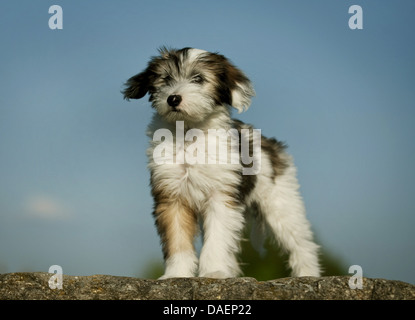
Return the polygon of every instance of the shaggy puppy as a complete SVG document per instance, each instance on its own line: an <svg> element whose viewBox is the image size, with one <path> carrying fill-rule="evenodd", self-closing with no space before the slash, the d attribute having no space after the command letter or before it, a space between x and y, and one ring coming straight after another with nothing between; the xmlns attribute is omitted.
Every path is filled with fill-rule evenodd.
<svg viewBox="0 0 415 320"><path fill-rule="evenodd" d="M260 131L231 117L231 106L241 112L249 107L254 91L249 79L222 55L192 48L177 50L162 48L159 56L153 57L144 71L130 78L123 93L125 99L139 99L149 93L149 99L156 112L148 129L148 134L151 140L148 152L152 192L155 204L153 213L157 229L160 236L165 260L165 273L162 278L195 276L221 278L234 277L241 273L237 258L240 247L241 234L246 220L253 222L253 237L256 243L270 233L289 254L289 264L293 276L319 276L318 247L313 241L309 223L306 218L292 158L286 153L284 143L261 136ZM198 259L193 243L200 229L202 231L203 245Z"/></svg>

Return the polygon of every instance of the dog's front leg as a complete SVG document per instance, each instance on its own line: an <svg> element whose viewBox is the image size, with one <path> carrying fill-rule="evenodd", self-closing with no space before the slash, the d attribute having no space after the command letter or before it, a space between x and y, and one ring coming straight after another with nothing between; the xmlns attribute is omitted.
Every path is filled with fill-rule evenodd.
<svg viewBox="0 0 415 320"><path fill-rule="evenodd" d="M236 202L232 197L216 191L211 197L203 214L203 239L204 243L200 254L199 273L199 277L223 278L227 278L239 276L241 272L237 258L240 248L241 233L244 225L243 207Z"/></svg>
<svg viewBox="0 0 415 320"><path fill-rule="evenodd" d="M177 200L157 203L154 212L155 221L162 244L165 263L165 273L160 279L179 277L192 277L196 275L197 267L197 259L194 247L194 240L197 230L197 220L193 211L182 202Z"/></svg>

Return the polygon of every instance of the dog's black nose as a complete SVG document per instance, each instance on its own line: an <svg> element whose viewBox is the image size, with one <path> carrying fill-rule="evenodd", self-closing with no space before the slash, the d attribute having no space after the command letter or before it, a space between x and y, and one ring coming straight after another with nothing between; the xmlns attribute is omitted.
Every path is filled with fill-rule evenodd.
<svg viewBox="0 0 415 320"><path fill-rule="evenodd" d="M182 97L179 95L170 95L167 100L167 102L170 106L174 108L178 106L181 102L182 101Z"/></svg>

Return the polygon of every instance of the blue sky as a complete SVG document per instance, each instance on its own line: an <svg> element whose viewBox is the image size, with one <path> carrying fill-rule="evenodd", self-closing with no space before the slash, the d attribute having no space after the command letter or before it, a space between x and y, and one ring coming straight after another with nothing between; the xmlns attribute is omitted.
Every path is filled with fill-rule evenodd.
<svg viewBox="0 0 415 320"><path fill-rule="evenodd" d="M346 274L349 265L362 265L364 276L394 279L415 283L415 232L414 171L415 155L415 45L413 38L415 27L415 3L411 1L305 1L182 1L16 1L0 2L0 193L0 272L45 271L53 264L61 265L66 275L108 274L130 276L141 276L149 261L163 259L151 214L152 207L145 153L147 142L144 132L153 112L146 99L128 102L123 100L120 91L125 80L142 70L158 47L165 45L179 48L189 46L222 53L228 57L251 78L257 94L248 112L235 116L260 128L264 134L285 141L294 156L309 218L321 244L344 262ZM48 28L49 8L53 3L63 7L63 30L52 30ZM348 7L358 3L363 9L363 30L350 30Z"/></svg>

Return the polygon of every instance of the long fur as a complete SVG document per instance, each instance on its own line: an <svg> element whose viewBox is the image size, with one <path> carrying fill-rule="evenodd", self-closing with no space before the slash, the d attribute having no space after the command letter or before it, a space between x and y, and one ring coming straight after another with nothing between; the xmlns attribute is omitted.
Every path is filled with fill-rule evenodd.
<svg viewBox="0 0 415 320"><path fill-rule="evenodd" d="M251 83L247 76L222 55L192 48L176 49L160 48L158 56L153 57L144 71L130 78L123 93L125 99L140 99L148 93L150 102L155 111L153 119L148 128L150 143L148 150L155 223L160 236L165 262L165 272L162 278L199 276L221 278L234 277L241 274L237 256L240 250L241 235L246 221L253 221L256 238L264 238L267 233L272 234L282 248L289 252L289 264L293 276L319 276L318 246L312 241L313 237L300 194L293 159L286 152L285 145L278 141L261 136L259 152L253 156L260 161L260 168L256 174L243 174L248 167L241 157L240 151L244 144L253 147L252 135L243 135L244 129L253 132L253 127L231 118L231 107L241 112L248 108L255 93ZM219 154L213 153L213 162L210 153L202 162L191 163L178 160L201 150L208 151L205 143L210 131L215 129L233 133L239 142L238 146L230 147L230 141L216 137L217 148L223 147L231 155L225 163L215 162ZM202 231L203 245L198 259L193 243L200 229ZM202 149L195 149L194 139L179 140L178 129L183 129L184 135L195 137ZM157 138L161 129L171 133L174 139ZM156 155L169 157L171 161L159 162ZM234 156L238 157L238 162L231 162Z"/></svg>

